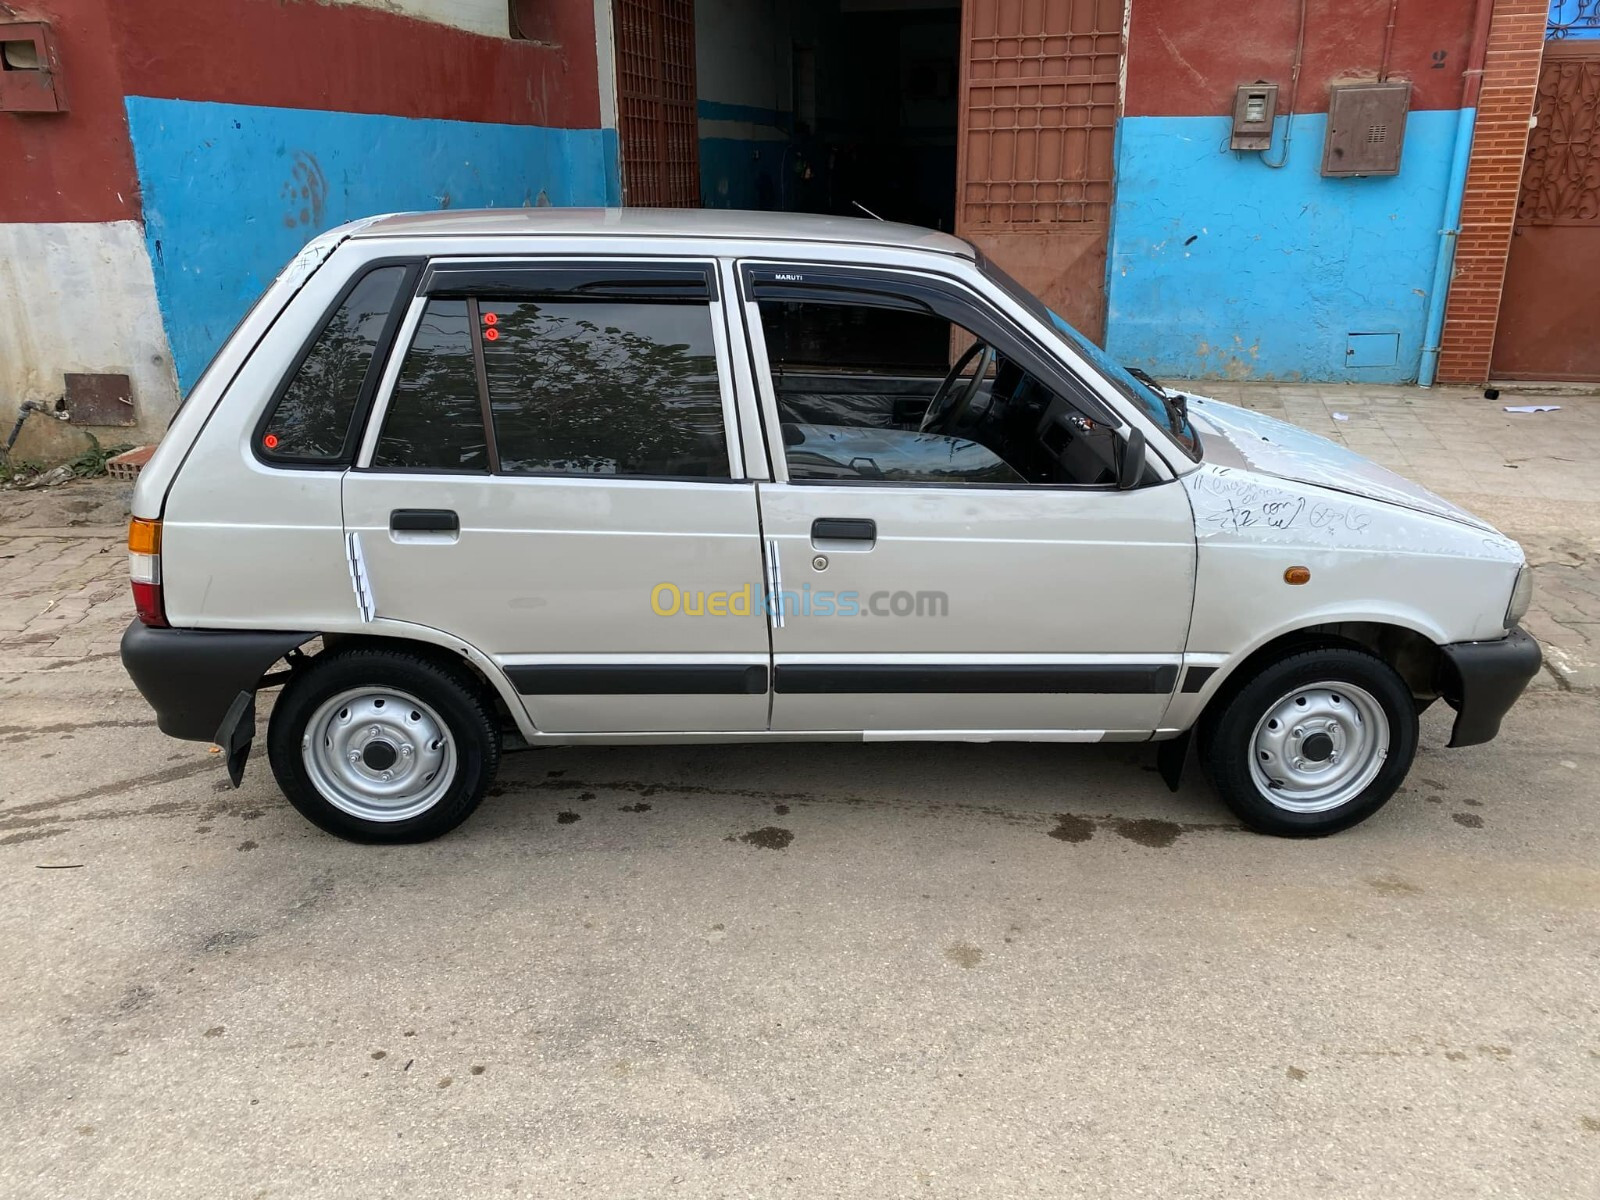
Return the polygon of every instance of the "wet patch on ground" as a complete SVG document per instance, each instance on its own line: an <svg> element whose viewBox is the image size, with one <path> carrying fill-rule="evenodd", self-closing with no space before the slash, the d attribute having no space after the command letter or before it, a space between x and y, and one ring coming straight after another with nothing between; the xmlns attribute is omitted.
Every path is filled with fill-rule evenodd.
<svg viewBox="0 0 1600 1200"><path fill-rule="evenodd" d="M984 953L982 949L964 941L959 941L946 949L944 953L946 958L956 965L965 969L974 969L981 960Z"/></svg>
<svg viewBox="0 0 1600 1200"><path fill-rule="evenodd" d="M1130 818L1111 815L1093 816L1065 813L1055 814L1056 825L1047 832L1049 837L1075 844L1090 841L1097 829L1105 829L1136 844L1152 848L1170 847L1184 833L1220 831L1239 832L1243 828L1239 825L1212 823L1181 823L1155 818Z"/></svg>
<svg viewBox="0 0 1600 1200"><path fill-rule="evenodd" d="M771 850L784 850L792 843L794 836L790 830L769 826L739 835L736 840L750 846Z"/></svg>

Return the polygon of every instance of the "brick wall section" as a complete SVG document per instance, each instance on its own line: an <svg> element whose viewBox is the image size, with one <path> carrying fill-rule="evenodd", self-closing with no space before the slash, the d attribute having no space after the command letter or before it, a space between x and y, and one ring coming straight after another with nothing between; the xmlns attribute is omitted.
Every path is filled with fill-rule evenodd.
<svg viewBox="0 0 1600 1200"><path fill-rule="evenodd" d="M1456 251L1437 375L1441 382L1478 383L1487 380L1528 135L1528 123L1534 107L1548 12L1548 0L1495 0Z"/></svg>

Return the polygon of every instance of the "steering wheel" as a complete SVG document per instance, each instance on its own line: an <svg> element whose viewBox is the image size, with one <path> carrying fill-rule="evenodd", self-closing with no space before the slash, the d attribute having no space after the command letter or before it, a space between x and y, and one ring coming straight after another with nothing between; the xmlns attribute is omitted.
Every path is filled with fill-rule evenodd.
<svg viewBox="0 0 1600 1200"><path fill-rule="evenodd" d="M942 381L931 400L919 427L919 433L943 433L956 427L971 405L996 358L996 352L984 342L975 341L956 361ZM962 374L975 358L979 361L977 367L969 381L957 389Z"/></svg>

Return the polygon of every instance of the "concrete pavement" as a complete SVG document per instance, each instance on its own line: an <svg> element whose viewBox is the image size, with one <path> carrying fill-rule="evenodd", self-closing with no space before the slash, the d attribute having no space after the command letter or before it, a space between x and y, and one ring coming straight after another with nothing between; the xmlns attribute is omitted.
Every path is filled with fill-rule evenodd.
<svg viewBox="0 0 1600 1200"><path fill-rule="evenodd" d="M508 758L498 792L458 834L428 846L374 850L326 838L287 807L259 755L236 793L207 747L163 739L113 656L127 612L114 489L100 484L0 501L0 1011L0 1191L8 1197L639 1196L1581 1196L1600 1192L1600 867L1600 696L1592 688L1600 400L1515 420L1480 398L1385 390L1252 389L1196 388L1282 414L1363 447L1503 525L1541 564L1536 632L1571 658L1541 679L1492 745L1446 752L1447 714L1427 714L1422 752L1403 793L1372 821L1325 842L1291 843L1243 834L1195 777L1174 797L1156 779L1148 746L789 746L546 751Z"/></svg>

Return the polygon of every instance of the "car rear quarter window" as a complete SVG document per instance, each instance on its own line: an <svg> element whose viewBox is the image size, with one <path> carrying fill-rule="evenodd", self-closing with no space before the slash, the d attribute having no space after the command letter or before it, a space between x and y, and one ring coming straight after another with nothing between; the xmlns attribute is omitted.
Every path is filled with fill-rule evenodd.
<svg viewBox="0 0 1600 1200"><path fill-rule="evenodd" d="M358 280L315 339L267 417L258 442L264 458L287 463L336 463L347 459L354 439L353 420L377 350L407 273L407 267L398 265L371 270Z"/></svg>
<svg viewBox="0 0 1600 1200"><path fill-rule="evenodd" d="M489 467L479 388L474 360L468 300L439 298L428 302L397 378L372 465L379 468L472 471L487 471Z"/></svg>
<svg viewBox="0 0 1600 1200"><path fill-rule="evenodd" d="M501 472L511 474L727 478L729 462L710 308L707 304L595 300L481 299L480 318L486 376Z"/></svg>

